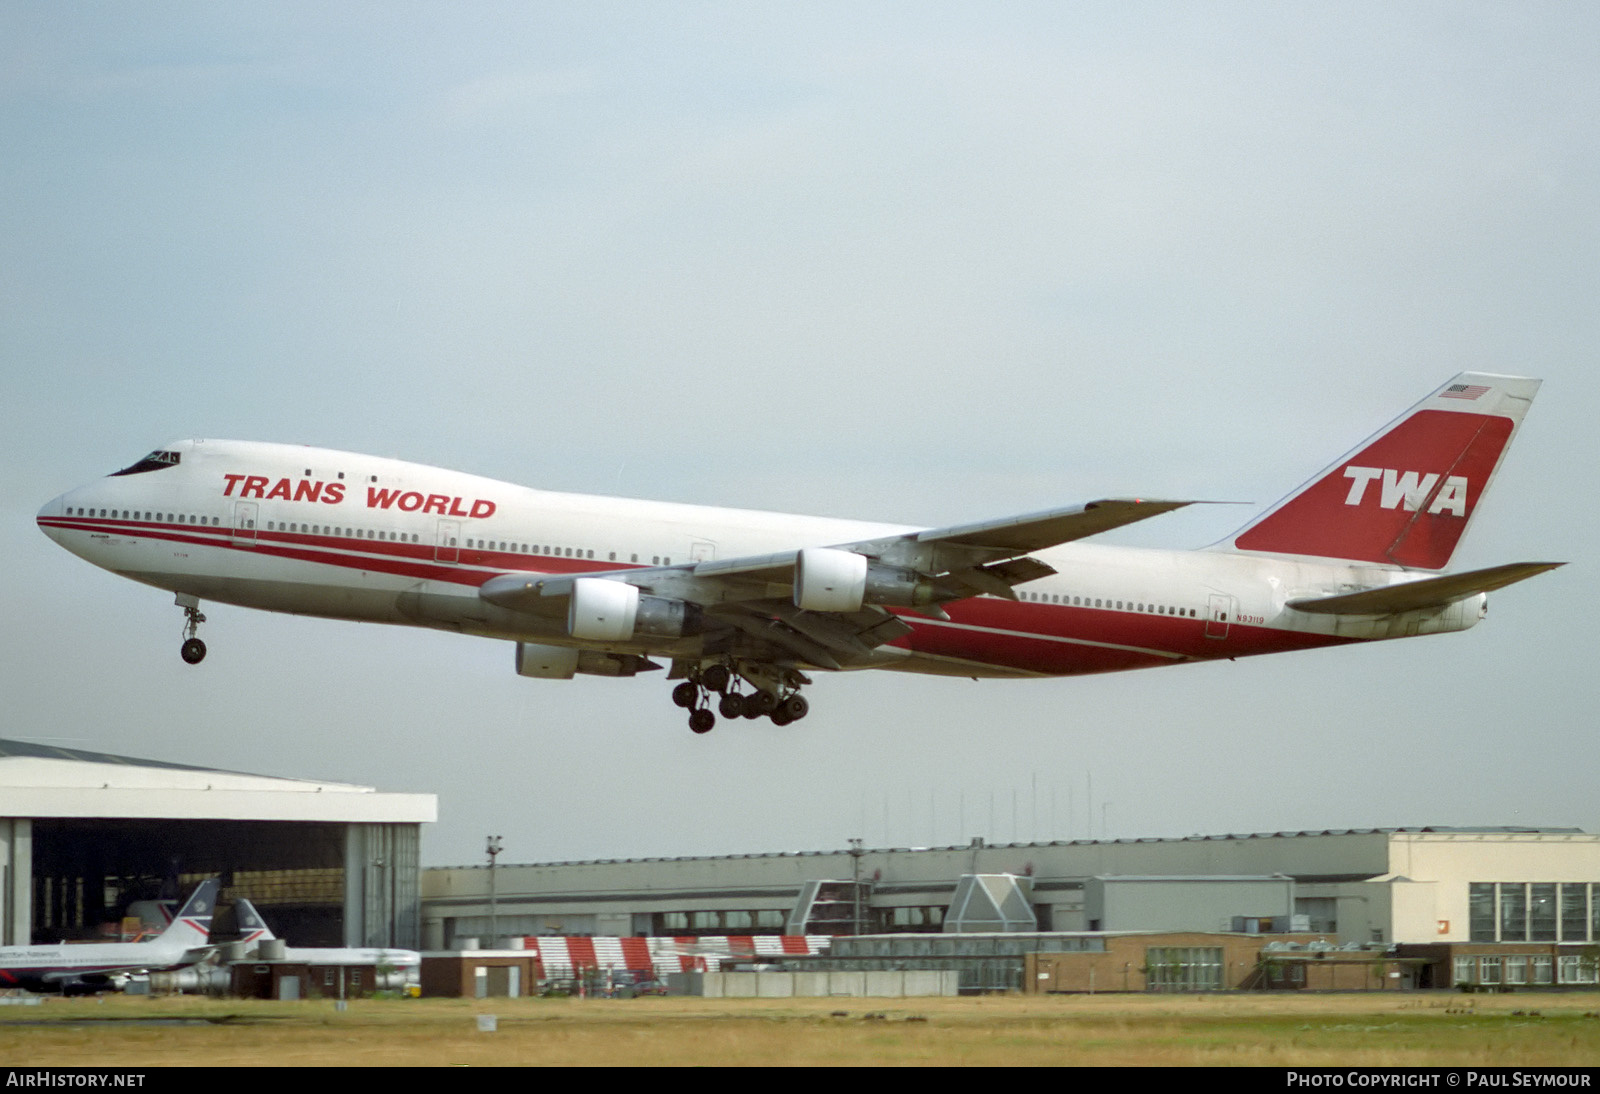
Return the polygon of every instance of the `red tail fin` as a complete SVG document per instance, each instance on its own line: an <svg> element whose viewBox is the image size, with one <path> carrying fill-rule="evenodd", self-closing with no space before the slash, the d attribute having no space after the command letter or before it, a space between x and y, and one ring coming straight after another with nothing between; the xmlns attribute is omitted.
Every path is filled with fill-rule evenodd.
<svg viewBox="0 0 1600 1094"><path fill-rule="evenodd" d="M1237 550L1330 558L1438 571L1447 565L1540 384L1540 380L1464 372L1237 533L1232 542Z"/></svg>

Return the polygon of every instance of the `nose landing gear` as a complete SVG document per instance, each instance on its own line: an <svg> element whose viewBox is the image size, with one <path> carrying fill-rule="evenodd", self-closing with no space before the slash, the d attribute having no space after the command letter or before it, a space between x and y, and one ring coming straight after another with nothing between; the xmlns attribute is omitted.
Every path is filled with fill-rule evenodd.
<svg viewBox="0 0 1600 1094"><path fill-rule="evenodd" d="M183 594L177 594L176 603L184 609L185 615L184 640L180 648L180 656L185 663L192 665L198 664L205 658L207 651L206 645L197 635L198 626L206 621L206 617L200 612L197 598Z"/></svg>

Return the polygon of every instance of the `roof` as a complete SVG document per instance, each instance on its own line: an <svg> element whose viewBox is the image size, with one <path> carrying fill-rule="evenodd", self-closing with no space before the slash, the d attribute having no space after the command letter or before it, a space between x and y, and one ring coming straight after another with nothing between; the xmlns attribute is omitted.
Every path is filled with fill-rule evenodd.
<svg viewBox="0 0 1600 1094"><path fill-rule="evenodd" d="M0 788L4 816L38 818L89 817L336 821L378 823L432 822L437 817L435 795L388 793L357 784L259 775L0 738Z"/></svg>
<svg viewBox="0 0 1600 1094"><path fill-rule="evenodd" d="M971 843L942 846L863 848L862 855L942 853L1011 849L1110 846L1353 836L1418 834L1471 835L1588 835L1582 828L1551 826L1435 826L1423 826L1312 830L1174 837L1142 837L1095 840L1087 839L1002 843L974 839ZM763 852L692 856L650 856L637 858L577 860L524 863L499 863L497 869L590 866L608 866L632 863L680 862L819 857L850 858L852 850L844 848L827 850ZM469 863L452 866L437 866L430 869L465 870L491 868L483 863Z"/></svg>

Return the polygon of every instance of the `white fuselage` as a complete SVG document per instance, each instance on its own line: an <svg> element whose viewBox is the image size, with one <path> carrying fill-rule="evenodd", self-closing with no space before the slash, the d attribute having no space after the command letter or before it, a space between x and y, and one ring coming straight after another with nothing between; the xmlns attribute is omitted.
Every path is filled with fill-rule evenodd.
<svg viewBox="0 0 1600 1094"><path fill-rule="evenodd" d="M169 925L155 939L142 942L12 946L0 947L0 987L20 986L35 989L79 983L106 982L121 974L171 968L201 957L208 942L213 904L219 883L213 879L201 883Z"/></svg>
<svg viewBox="0 0 1600 1094"><path fill-rule="evenodd" d="M50 501L39 513L39 524L57 543L101 568L189 597L295 614L432 627L531 643L582 645L569 637L563 617L508 610L480 599L477 589L490 578L514 573L567 574L678 564L853 542L911 531L896 525L549 492L396 460L306 447L227 441L183 441L168 447L182 459L171 466L109 476ZM1058 573L1018 587L1019 601L982 595L946 605L949 620L899 610L912 633L878 650L871 667L972 676L1069 675L1274 652L1351 641L1465 629L1482 617L1486 597L1475 595L1443 608L1378 616L1314 615L1285 606L1290 599L1333 595L1410 579L1395 567L1317 562L1222 551L1164 551L1075 543L1033 553ZM610 650L693 659L708 653L698 636L612 643Z"/></svg>

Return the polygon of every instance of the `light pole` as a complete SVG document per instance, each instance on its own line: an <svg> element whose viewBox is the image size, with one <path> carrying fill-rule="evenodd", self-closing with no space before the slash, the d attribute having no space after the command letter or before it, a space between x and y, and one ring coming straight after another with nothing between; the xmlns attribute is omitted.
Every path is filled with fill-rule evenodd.
<svg viewBox="0 0 1600 1094"><path fill-rule="evenodd" d="M862 913L860 891L861 869L861 859L863 852L863 840L859 838L849 838L850 852L853 860L852 899L853 908L852 921L852 935L859 935L863 933L861 921Z"/></svg>
<svg viewBox="0 0 1600 1094"><path fill-rule="evenodd" d="M486 853L489 860L490 933L490 949L494 948L498 936L497 913L496 859L502 848L502 838L497 835L487 837Z"/></svg>

